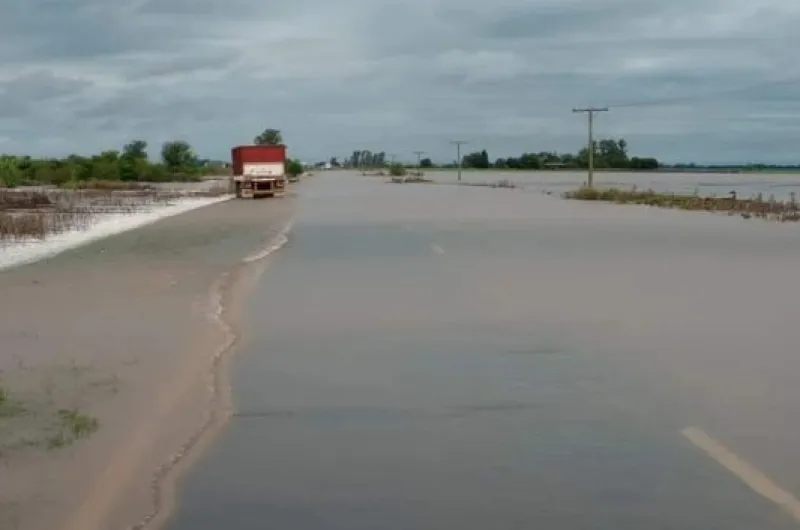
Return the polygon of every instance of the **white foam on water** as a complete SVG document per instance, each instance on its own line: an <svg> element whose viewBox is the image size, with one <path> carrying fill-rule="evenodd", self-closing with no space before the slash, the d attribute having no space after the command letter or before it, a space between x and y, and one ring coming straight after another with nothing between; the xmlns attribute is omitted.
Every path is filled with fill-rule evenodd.
<svg viewBox="0 0 800 530"><path fill-rule="evenodd" d="M164 218L180 214L195 209L231 199L230 195L213 198L185 198L177 200L168 205L154 205L144 211L133 213L111 214L99 215L95 223L86 230L73 230L47 236L44 240L33 239L0 243L0 270L41 260L104 238L141 227Z"/></svg>
<svg viewBox="0 0 800 530"><path fill-rule="evenodd" d="M274 252L283 247L288 241L288 234L291 230L293 224L291 221L286 224L276 236L269 242L267 246L262 249L260 249L245 257L242 261L245 263L252 263L264 259Z"/></svg>

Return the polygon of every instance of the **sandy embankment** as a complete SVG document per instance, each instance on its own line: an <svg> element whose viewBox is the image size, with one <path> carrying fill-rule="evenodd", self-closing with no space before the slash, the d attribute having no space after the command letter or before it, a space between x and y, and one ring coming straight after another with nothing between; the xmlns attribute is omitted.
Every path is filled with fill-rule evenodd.
<svg viewBox="0 0 800 530"><path fill-rule="evenodd" d="M138 528L144 521L156 526L170 509L173 473L165 474L163 466L174 467L176 457L198 441L198 433L224 421L227 390L215 391L214 366L234 339L237 308L248 287L266 266L262 252L287 225L293 210L293 199L225 202L209 206L61 254L49 260L0 273L0 383L28 412L13 419L14 429L0 430L0 528L20 530L108 530ZM58 449L47 446L57 409L76 409L99 420L99 429L88 438ZM213 401L222 415L210 415ZM220 301L227 313L214 314Z"/></svg>

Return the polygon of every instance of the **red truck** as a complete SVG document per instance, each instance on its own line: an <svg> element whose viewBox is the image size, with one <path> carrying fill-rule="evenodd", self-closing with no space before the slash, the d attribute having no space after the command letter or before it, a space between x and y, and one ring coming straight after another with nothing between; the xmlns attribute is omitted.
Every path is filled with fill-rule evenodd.
<svg viewBox="0 0 800 530"><path fill-rule="evenodd" d="M237 198L255 198L261 196L274 197L283 196L287 187L286 164L286 145L243 145L232 148L232 157L233 179Z"/></svg>

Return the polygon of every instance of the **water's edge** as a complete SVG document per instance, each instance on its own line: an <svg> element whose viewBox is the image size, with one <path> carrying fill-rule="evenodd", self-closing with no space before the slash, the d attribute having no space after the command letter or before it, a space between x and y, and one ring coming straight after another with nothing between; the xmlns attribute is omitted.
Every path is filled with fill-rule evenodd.
<svg viewBox="0 0 800 530"><path fill-rule="evenodd" d="M151 478L152 510L137 523L129 527L130 530L156 530L164 527L175 511L177 483L211 444L227 423L233 412L232 388L229 376L230 362L241 338L241 315L246 299L267 267L270 256L282 248L287 242L292 226L291 220L263 247L246 256L233 270L224 272L214 281L209 290L207 316L209 322L219 328L223 335L222 344L216 349L207 373L210 394L205 421L168 460L157 469Z"/></svg>

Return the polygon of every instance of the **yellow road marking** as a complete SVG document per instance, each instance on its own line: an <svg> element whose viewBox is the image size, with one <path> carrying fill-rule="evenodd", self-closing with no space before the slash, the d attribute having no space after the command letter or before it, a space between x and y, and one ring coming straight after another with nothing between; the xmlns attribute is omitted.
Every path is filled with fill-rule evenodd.
<svg viewBox="0 0 800 530"><path fill-rule="evenodd" d="M680 432L683 436L730 472L757 493L782 507L796 522L800 523L800 502L790 493L782 489L763 473L734 453L700 429L695 427L689 427Z"/></svg>

